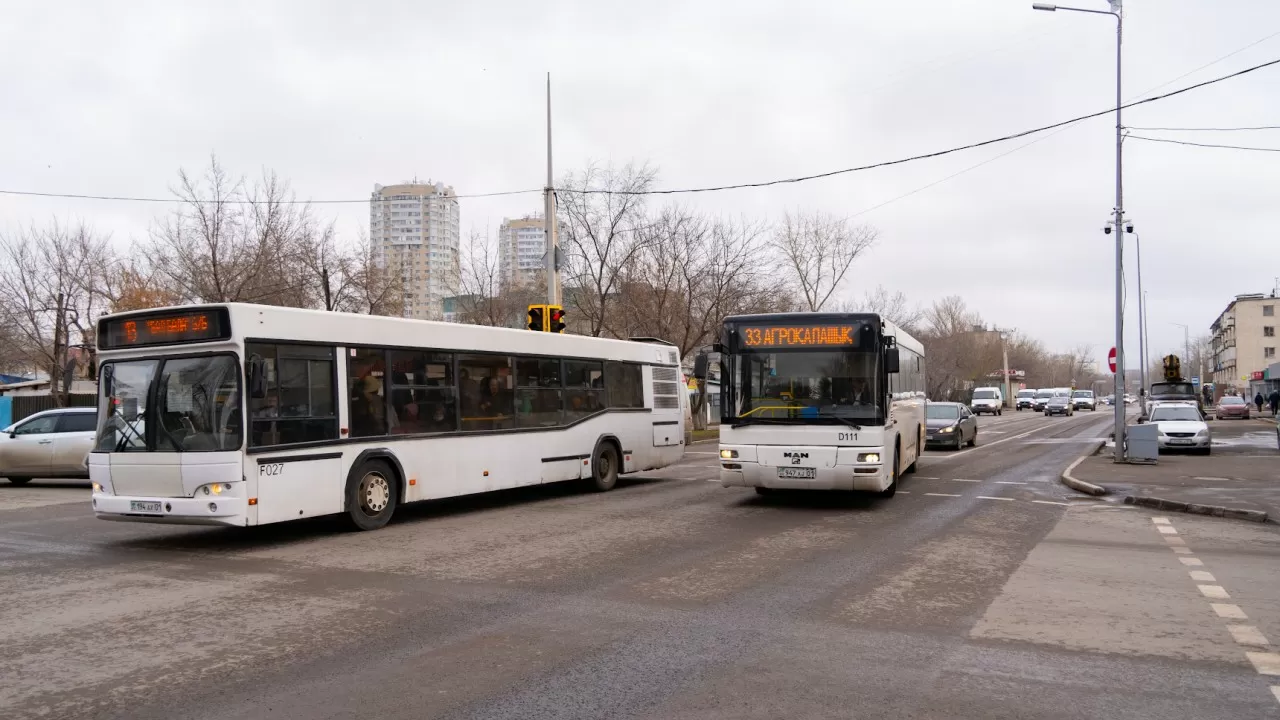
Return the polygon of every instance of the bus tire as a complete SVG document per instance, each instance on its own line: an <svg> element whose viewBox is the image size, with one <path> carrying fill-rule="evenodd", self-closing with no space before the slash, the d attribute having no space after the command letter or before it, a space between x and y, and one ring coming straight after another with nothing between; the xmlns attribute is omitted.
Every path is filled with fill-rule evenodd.
<svg viewBox="0 0 1280 720"><path fill-rule="evenodd" d="M356 529L363 531L380 529L389 522L398 504L398 493L399 479L388 462L378 459L370 459L359 464L349 475L346 490L346 505L348 517Z"/></svg>
<svg viewBox="0 0 1280 720"><path fill-rule="evenodd" d="M22 485L29 483L33 479L30 477L8 477L8 481L13 485L17 486Z"/></svg>
<svg viewBox="0 0 1280 720"><path fill-rule="evenodd" d="M896 447L893 458L893 462L891 466L891 481L888 487L878 493L879 497L886 498L892 498L896 494L898 483L899 471L898 473L899 452Z"/></svg>
<svg viewBox="0 0 1280 720"><path fill-rule="evenodd" d="M605 440L598 443L592 456L591 473L587 486L592 492L607 492L616 486L620 464L618 449L612 441Z"/></svg>
<svg viewBox="0 0 1280 720"><path fill-rule="evenodd" d="M758 495L765 496L772 495L774 492L774 488L765 487L763 486L755 486L755 491Z"/></svg>

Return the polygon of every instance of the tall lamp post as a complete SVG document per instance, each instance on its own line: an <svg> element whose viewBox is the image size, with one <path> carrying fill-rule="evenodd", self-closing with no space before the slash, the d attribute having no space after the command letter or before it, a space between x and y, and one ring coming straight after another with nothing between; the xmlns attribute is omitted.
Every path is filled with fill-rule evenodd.
<svg viewBox="0 0 1280 720"><path fill-rule="evenodd" d="M1189 325L1181 323L1174 322L1170 324L1184 328L1184 362L1190 363L1191 360L1189 346Z"/></svg>
<svg viewBox="0 0 1280 720"><path fill-rule="evenodd" d="M1115 251L1115 337L1116 355L1114 433L1115 441L1114 462L1124 462L1126 454L1124 440L1125 418L1125 407L1122 401L1126 387L1124 357L1123 308L1123 234L1125 227L1123 215L1122 170L1122 133L1121 112L1123 103L1121 91L1122 69L1122 27L1121 0L1108 0L1112 9L1108 11L1063 6L1047 3L1032 3L1033 10L1052 11L1059 10L1113 16L1116 21L1116 102L1115 118L1116 138L1115 204L1114 211Z"/></svg>
<svg viewBox="0 0 1280 720"><path fill-rule="evenodd" d="M1142 276L1141 255L1140 234L1135 233L1136 257L1138 284L1139 310L1139 345L1140 381L1141 385L1139 396L1140 405L1145 409L1148 385L1145 336L1146 330L1146 319L1145 310L1146 306L1145 293L1142 288Z"/></svg>

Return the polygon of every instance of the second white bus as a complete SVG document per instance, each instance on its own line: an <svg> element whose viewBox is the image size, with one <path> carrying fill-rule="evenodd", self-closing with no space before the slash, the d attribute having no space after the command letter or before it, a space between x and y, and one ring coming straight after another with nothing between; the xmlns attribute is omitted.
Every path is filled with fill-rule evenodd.
<svg viewBox="0 0 1280 720"><path fill-rule="evenodd" d="M382 528L402 503L575 479L598 492L613 488L620 474L664 467L684 455L687 406L676 349L668 345L414 320L240 304L168 308L108 316L99 321L100 401L97 443L88 458L94 513L107 520L247 526L329 514L346 514L359 530Z"/></svg>

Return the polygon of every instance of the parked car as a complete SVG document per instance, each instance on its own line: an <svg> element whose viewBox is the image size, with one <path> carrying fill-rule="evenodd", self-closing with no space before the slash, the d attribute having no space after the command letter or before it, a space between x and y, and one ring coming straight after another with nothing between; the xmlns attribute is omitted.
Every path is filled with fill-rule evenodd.
<svg viewBox="0 0 1280 720"><path fill-rule="evenodd" d="M974 390L970 407L974 414L989 413L993 415L1001 415L1003 406L1002 392L997 388L986 387Z"/></svg>
<svg viewBox="0 0 1280 720"><path fill-rule="evenodd" d="M1045 407L1044 412L1045 416L1058 415L1070 416L1074 414L1074 407L1071 399L1069 395L1055 395L1049 399Z"/></svg>
<svg viewBox="0 0 1280 720"><path fill-rule="evenodd" d="M927 430L926 445L950 446L959 449L966 443L975 447L978 427L976 417L963 403L945 402L929 402L926 407L926 426Z"/></svg>
<svg viewBox="0 0 1280 720"><path fill-rule="evenodd" d="M1197 450L1204 454L1210 454L1212 441L1209 427L1196 406L1190 403L1161 402L1156 404L1151 408L1147 422L1156 424L1158 429L1158 446L1161 450L1172 449ZM1141 417L1138 422L1144 422Z"/></svg>
<svg viewBox="0 0 1280 720"><path fill-rule="evenodd" d="M1015 410L1019 411L1023 409L1029 409L1033 407L1034 398L1036 394L1036 390L1030 389L1025 389L1017 392L1015 402Z"/></svg>
<svg viewBox="0 0 1280 720"><path fill-rule="evenodd" d="M1052 389L1040 389L1037 390L1033 401L1032 410L1038 412L1044 410L1049 400L1053 397L1053 393Z"/></svg>
<svg viewBox="0 0 1280 720"><path fill-rule="evenodd" d="M14 485L25 484L33 478L89 478L86 460L95 440L96 409L89 408L63 408L39 412L0 431L0 477L5 477Z"/></svg>
<svg viewBox="0 0 1280 720"><path fill-rule="evenodd" d="M1251 415L1250 410L1250 405L1241 398L1233 396L1224 396L1219 402L1214 410L1215 418L1220 419L1234 418L1243 419L1249 419Z"/></svg>
<svg viewBox="0 0 1280 720"><path fill-rule="evenodd" d="M1096 400L1092 390L1075 390L1072 394L1072 405L1074 410L1086 409L1090 411L1096 411Z"/></svg>

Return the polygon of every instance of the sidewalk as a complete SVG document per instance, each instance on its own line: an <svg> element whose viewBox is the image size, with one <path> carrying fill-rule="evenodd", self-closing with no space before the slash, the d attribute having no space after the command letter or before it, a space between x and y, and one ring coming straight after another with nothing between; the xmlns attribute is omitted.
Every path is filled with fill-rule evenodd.
<svg viewBox="0 0 1280 720"><path fill-rule="evenodd" d="M1209 456L1161 453L1158 463L1152 466L1115 464L1106 452L1083 460L1070 474L1077 479L1107 487L1113 497L1144 496L1189 503L1213 505L1267 512L1270 522L1280 522L1280 450L1276 449L1273 420L1225 421L1210 423L1214 437L1213 455Z"/></svg>

